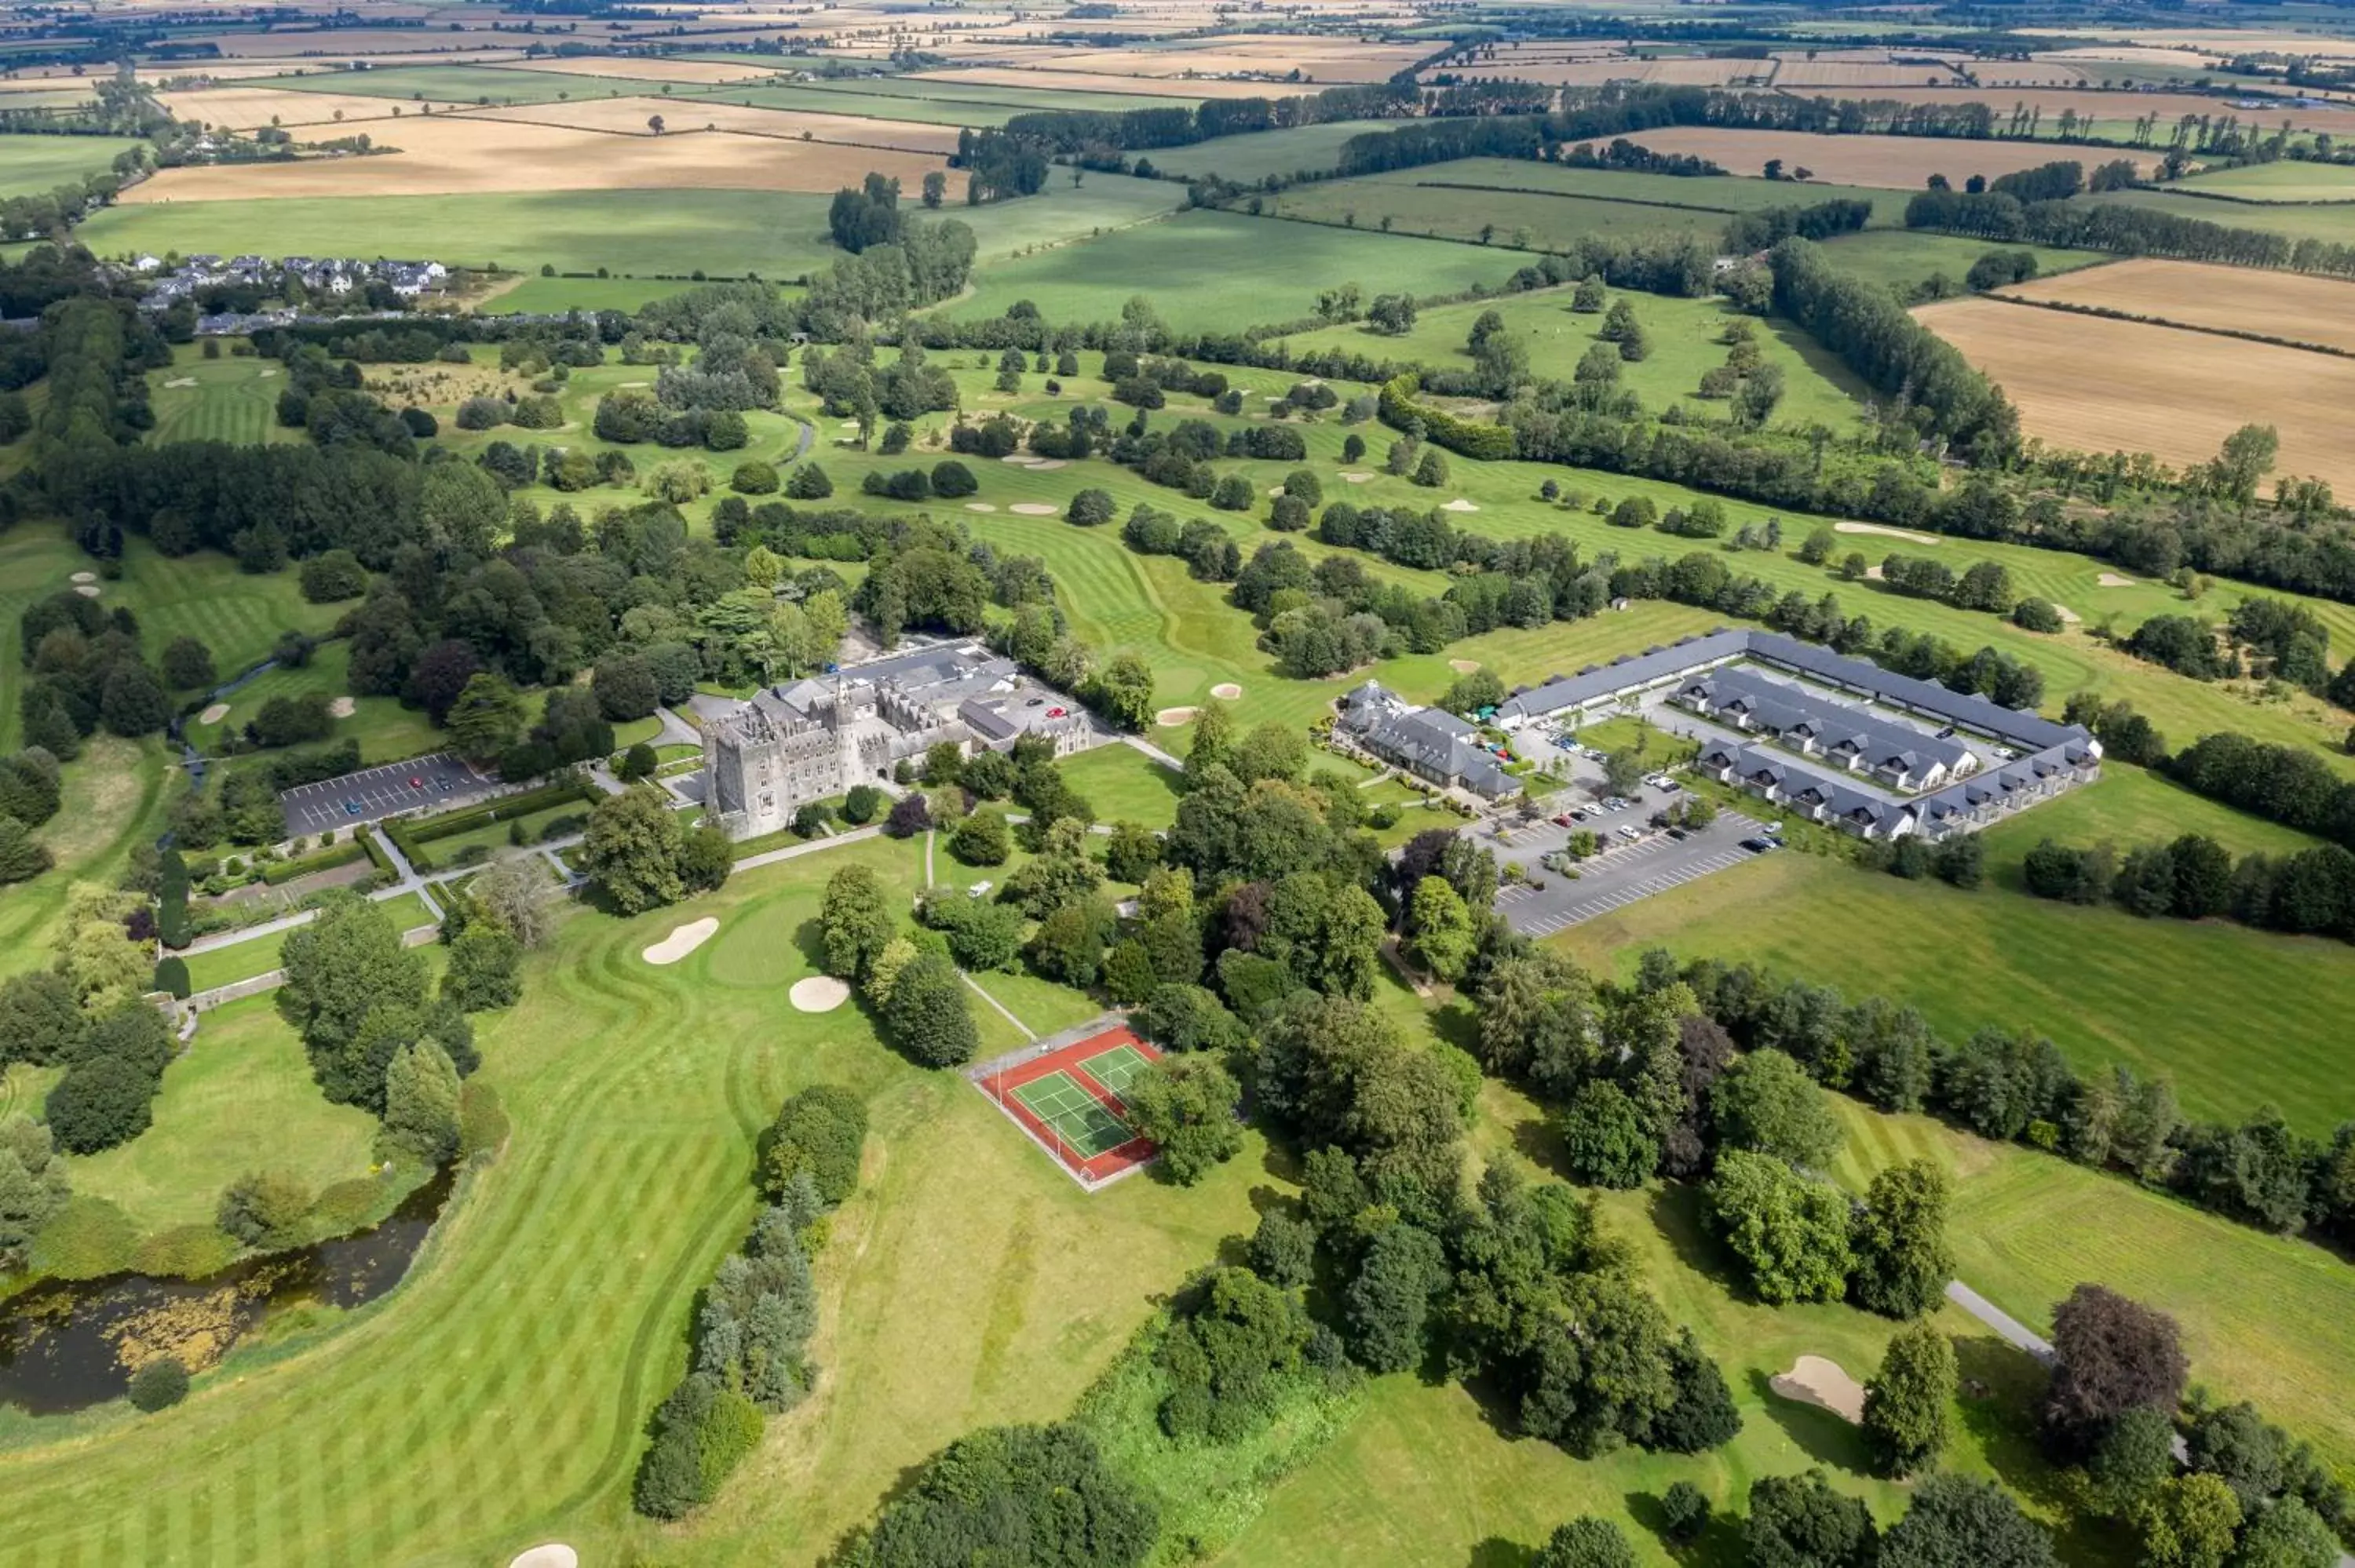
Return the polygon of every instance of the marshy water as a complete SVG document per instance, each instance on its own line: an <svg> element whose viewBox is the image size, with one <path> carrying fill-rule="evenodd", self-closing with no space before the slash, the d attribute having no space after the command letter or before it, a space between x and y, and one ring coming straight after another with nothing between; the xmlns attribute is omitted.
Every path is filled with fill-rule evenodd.
<svg viewBox="0 0 2355 1568"><path fill-rule="evenodd" d="M0 1305L0 1402L40 1416L78 1411L124 1395L133 1371L159 1355L176 1354L194 1371L211 1365L275 1313L304 1303L351 1308L380 1297L399 1283L440 1215L454 1181L446 1169L405 1198L390 1216L369 1230L242 1262L202 1279L159 1278L133 1273L37 1286Z"/></svg>

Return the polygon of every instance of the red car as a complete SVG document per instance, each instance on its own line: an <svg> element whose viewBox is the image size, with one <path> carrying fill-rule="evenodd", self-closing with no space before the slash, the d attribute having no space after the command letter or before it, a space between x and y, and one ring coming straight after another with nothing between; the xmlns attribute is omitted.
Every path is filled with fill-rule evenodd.
<svg viewBox="0 0 2355 1568"><path fill-rule="evenodd" d="M408 781L410 787L413 789L421 789L424 786L424 779L419 776L411 776Z"/></svg>

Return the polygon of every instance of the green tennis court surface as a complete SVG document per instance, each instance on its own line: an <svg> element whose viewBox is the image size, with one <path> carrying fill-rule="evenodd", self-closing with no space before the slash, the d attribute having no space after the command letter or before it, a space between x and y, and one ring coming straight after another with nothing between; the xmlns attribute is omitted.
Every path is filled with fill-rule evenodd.
<svg viewBox="0 0 2355 1568"><path fill-rule="evenodd" d="M1064 1146L1084 1160L1116 1148L1135 1138L1134 1132L1067 1073L1059 1071L1014 1089L1015 1098L1060 1139Z"/></svg>
<svg viewBox="0 0 2355 1568"><path fill-rule="evenodd" d="M1152 1063L1134 1045L1121 1044L1077 1064L1081 1069L1125 1104L1129 1086L1148 1073Z"/></svg>

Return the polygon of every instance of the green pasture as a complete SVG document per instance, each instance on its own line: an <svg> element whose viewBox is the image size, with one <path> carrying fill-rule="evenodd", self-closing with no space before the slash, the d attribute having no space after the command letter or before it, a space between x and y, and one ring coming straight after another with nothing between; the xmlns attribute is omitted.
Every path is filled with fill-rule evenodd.
<svg viewBox="0 0 2355 1568"><path fill-rule="evenodd" d="M1186 101L1161 96L920 80L910 78L860 78L836 82L817 81L768 85L721 84L675 94L747 106L831 113L979 128L1002 126L1018 115L1046 111L1123 111L1138 109L1165 108Z"/></svg>
<svg viewBox="0 0 2355 1568"><path fill-rule="evenodd" d="M490 315L578 310L637 312L654 300L670 296L694 285L689 283L626 278L531 277L483 301L476 308L480 313Z"/></svg>
<svg viewBox="0 0 2355 1568"><path fill-rule="evenodd" d="M1835 985L1855 997L1876 991L1918 1006L1942 1035L1960 1039L1985 1024L2026 1029L2050 1036L2081 1071L2126 1061L2143 1073L2169 1073L2190 1116L2237 1119L2269 1100L2318 1137L2355 1114L2355 1097L2339 1065L2339 1021L2355 1002L2355 969L2346 944L2329 938L2279 937L2218 921L2143 920L2114 907L2062 906L2011 890L2019 857L2041 836L2037 808L1990 838L1990 884L1975 893L1863 871L1846 862L1791 851L1758 859L1572 927L1554 941L1588 964L1631 964L1637 950L1658 944L1682 956L1755 960L1779 972Z"/></svg>
<svg viewBox="0 0 2355 1568"><path fill-rule="evenodd" d="M135 1139L99 1154L69 1159L69 1174L77 1194L111 1201L143 1235L178 1225L210 1225L222 1191L243 1176L266 1168L296 1177L314 1193L331 1183L369 1175L377 1122L365 1109L330 1104L318 1090L298 1038L278 1017L267 994L206 1012L191 1045L168 1065L154 1108L154 1124ZM238 1127L269 1130L265 1140L232 1136Z"/></svg>
<svg viewBox="0 0 2355 1568"><path fill-rule="evenodd" d="M0 197L45 195L61 185L77 184L86 175L109 173L113 157L144 143L129 138L71 135L0 134ZM33 107L20 102L18 95L9 94L0 103L0 108Z"/></svg>
<svg viewBox="0 0 2355 1568"><path fill-rule="evenodd" d="M2286 159L2200 174L2178 183L2173 188L2186 194L2201 193L2233 196L2258 203L2355 202L2355 169L2336 164ZM2216 221L2238 226L2228 207L2218 207Z"/></svg>
<svg viewBox="0 0 2355 1568"><path fill-rule="evenodd" d="M1733 319L1751 320L1764 358L1784 370L1786 389L1774 420L1800 428L1818 422L1838 430L1854 428L1866 390L1841 364L1802 332L1785 322L1742 317L1721 298L1689 300L1620 291L1612 297L1629 301L1646 330L1650 350L1644 361L1622 365L1621 381L1654 410L1680 405L1687 414L1726 416L1724 400L1710 404L1696 396L1700 375L1726 359L1721 334ZM1507 332L1526 343L1532 370L1537 376L1567 381L1597 337L1604 314L1572 312L1571 289L1554 289L1436 307L1421 312L1412 331L1392 337L1362 323L1322 328L1281 339L1297 353L1333 350L1465 371L1473 364L1465 346L1472 325L1491 310L1503 317Z"/></svg>
<svg viewBox="0 0 2355 1568"><path fill-rule="evenodd" d="M1270 175L1289 176L1305 172L1325 172L1337 167L1342 146L1355 136L1391 128L1387 122L1372 121L1348 121L1217 137L1186 146L1147 151L1136 156L1149 160L1157 170L1194 177L1215 175L1238 184L1250 185Z"/></svg>
<svg viewBox="0 0 2355 1568"><path fill-rule="evenodd" d="M2334 244L2355 244L2355 201L2341 201L2332 205L2297 206L2276 201L2272 204L2211 202L2175 195L2164 188L2113 192L2083 199L2144 208L2179 217L2277 234L2294 240L2313 239Z"/></svg>
<svg viewBox="0 0 2355 1568"><path fill-rule="evenodd" d="M857 1002L820 1015L794 1011L784 991L806 973L824 875L855 859L876 866L899 903L921 877L922 843L871 841L805 863L740 874L720 895L629 921L576 913L527 965L527 998L514 1012L479 1020L485 1079L499 1090L515 1128L499 1160L469 1179L410 1278L388 1299L224 1367L165 1422L103 1415L70 1443L22 1446L0 1457L10 1501L12 1562L154 1560L502 1562L532 1542L560 1538L599 1562L659 1556L718 1564L816 1561L922 1458L975 1425L1060 1417L1184 1275L1253 1223L1252 1190L1271 1178L1260 1142L1193 1190L1142 1179L1085 1193L958 1075L912 1067L879 1042ZM807 1405L773 1423L761 1456L683 1532L634 1518L627 1496L648 1414L680 1373L696 1297L751 1216L753 1142L784 1095L813 1082L840 1083L867 1097L873 1119L865 1181L835 1221L821 1261L824 1380ZM682 919L719 916L720 933L680 965L656 969L639 955ZM255 1026L294 1048L262 1004Z"/></svg>
<svg viewBox="0 0 2355 1568"><path fill-rule="evenodd" d="M2042 246L2000 246L1982 239L1909 230L1869 230L1824 241L1823 255L1838 270L1905 292L1935 275L1944 275L1957 292L1973 263L1992 249L2029 249L2038 257L2040 276L2072 270L2114 260L2107 253Z"/></svg>
<svg viewBox="0 0 2355 1568"><path fill-rule="evenodd" d="M1714 242L1724 228L1726 215L1573 196L1524 195L1485 189L1468 190L1405 183L1372 176L1298 185L1266 199L1269 211L1281 217L1368 231L1392 233L1451 240L1476 240L1488 229L1494 248L1506 252L1565 249L1585 235L1697 235Z"/></svg>
<svg viewBox="0 0 2355 1568"><path fill-rule="evenodd" d="M1030 300L1050 321L1114 321L1127 300L1144 292L1167 323L1179 330L1237 329L1248 324L1297 319L1311 313L1319 290L1356 278L1372 293L1403 291L1420 296L1500 284L1520 263L1514 254L1406 238L1283 222L1232 212L1193 210L1156 224L982 268L972 293L947 310L963 319L999 314L1018 301Z"/></svg>
<svg viewBox="0 0 2355 1568"><path fill-rule="evenodd" d="M229 355L208 360L194 344L176 346L171 366L147 374L155 423L145 438L152 445L198 440L249 445L302 441L304 431L281 426L276 418L276 399L285 387L282 366L274 360Z"/></svg>
<svg viewBox="0 0 2355 1568"><path fill-rule="evenodd" d="M1685 176L1644 172L1588 168L1529 159L1473 158L1365 176L1363 184L1412 186L1474 186L1502 192L1533 193L1677 208L1702 208L1731 214L1777 207L1811 206L1838 198L1871 202L1874 226L1898 224L1910 194L1879 188L1810 182L1772 181L1744 174Z"/></svg>
<svg viewBox="0 0 2355 1568"><path fill-rule="evenodd" d="M2227 1399L2250 1398L2274 1421L2314 1443L2327 1462L2344 1473L2355 1461L2355 1415L2341 1394L2355 1373L2355 1328L2344 1308L2353 1280L2349 1262L2308 1240L2275 1236L2207 1214L2161 1193L2027 1149L1992 1144L1921 1117L1886 1117L1838 1100L1850 1139L1838 1175L1855 1187L1889 1162L1926 1156L1938 1160L1956 1179L1948 1230L1959 1277L2037 1332L2050 1333L2052 1307L2080 1282L2094 1281L2166 1309L2180 1324L2193 1379Z"/></svg>

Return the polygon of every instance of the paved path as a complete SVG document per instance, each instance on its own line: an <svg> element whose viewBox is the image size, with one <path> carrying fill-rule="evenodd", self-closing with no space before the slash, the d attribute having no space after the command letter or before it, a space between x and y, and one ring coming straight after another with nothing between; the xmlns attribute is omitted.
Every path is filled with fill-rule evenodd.
<svg viewBox="0 0 2355 1568"><path fill-rule="evenodd" d="M1168 768L1182 773L1185 768L1181 760L1139 736L1122 734L1117 737L1120 741Z"/></svg>
<svg viewBox="0 0 2355 1568"><path fill-rule="evenodd" d="M1959 1280L1950 1281L1945 1289L1945 1298L2010 1343L2049 1368L2056 1361L2052 1345Z"/></svg>
<svg viewBox="0 0 2355 1568"><path fill-rule="evenodd" d="M883 831L879 823L797 844L785 846L734 861L734 872L741 872L780 863L805 855L879 836Z"/></svg>
<svg viewBox="0 0 2355 1568"><path fill-rule="evenodd" d="M1027 1040L1036 1042L1039 1038L1031 1029L987 991L969 974L960 969L960 976L971 990L1022 1033Z"/></svg>

